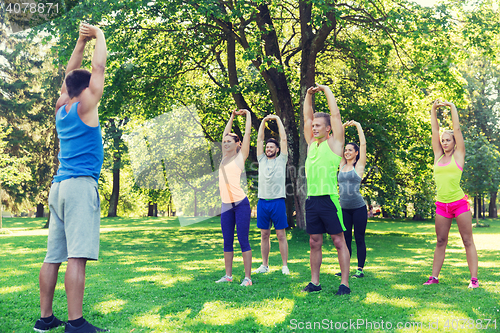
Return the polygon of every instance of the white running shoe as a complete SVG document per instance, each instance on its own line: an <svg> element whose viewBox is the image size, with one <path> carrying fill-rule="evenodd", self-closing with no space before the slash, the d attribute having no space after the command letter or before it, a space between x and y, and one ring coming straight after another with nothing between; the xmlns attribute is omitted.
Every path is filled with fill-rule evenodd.
<svg viewBox="0 0 500 333"><path fill-rule="evenodd" d="M248 277L245 277L241 284L241 286L251 286L252 284L251 278L250 280Z"/></svg>
<svg viewBox="0 0 500 333"><path fill-rule="evenodd" d="M285 275L289 275L290 273L289 268L287 266L283 266L282 269L282 273Z"/></svg>
<svg viewBox="0 0 500 333"><path fill-rule="evenodd" d="M267 266L262 265L256 270L252 272L255 273L265 273L269 272L269 267Z"/></svg>
<svg viewBox="0 0 500 333"><path fill-rule="evenodd" d="M224 276L220 279L214 282L219 283L228 282L232 282L233 280L232 276L230 277L226 275Z"/></svg>

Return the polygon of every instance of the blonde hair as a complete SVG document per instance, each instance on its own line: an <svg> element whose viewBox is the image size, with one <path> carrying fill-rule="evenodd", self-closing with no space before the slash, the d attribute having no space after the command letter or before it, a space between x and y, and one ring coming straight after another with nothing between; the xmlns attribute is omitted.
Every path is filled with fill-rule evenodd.
<svg viewBox="0 0 500 333"><path fill-rule="evenodd" d="M444 134L449 134L452 138L454 142L456 142L455 139L453 130L445 130L441 135L441 139Z"/></svg>

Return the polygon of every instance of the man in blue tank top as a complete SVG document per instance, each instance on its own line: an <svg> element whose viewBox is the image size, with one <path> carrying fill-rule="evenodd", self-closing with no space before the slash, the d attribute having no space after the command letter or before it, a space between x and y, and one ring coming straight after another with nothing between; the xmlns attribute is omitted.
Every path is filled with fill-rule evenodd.
<svg viewBox="0 0 500 333"><path fill-rule="evenodd" d="M59 326L65 325L65 332L104 332L108 330L98 328L92 325L83 318L82 308L85 285L85 269L87 260L97 260L99 249L100 205L97 183L103 162L103 147L97 107L99 101L103 93L105 68L107 55L105 37L100 29L92 25L82 24L77 42L67 66L66 75L56 107L56 128L60 145L58 157L60 164L49 193L50 222L46 256L39 275L41 317L35 324L34 330L38 332L46 332ZM65 277L65 287L67 298L68 322L64 323L54 316L52 306L59 268L63 261L68 261ZM92 72L80 68L86 43L95 37L96 41L92 62Z"/></svg>

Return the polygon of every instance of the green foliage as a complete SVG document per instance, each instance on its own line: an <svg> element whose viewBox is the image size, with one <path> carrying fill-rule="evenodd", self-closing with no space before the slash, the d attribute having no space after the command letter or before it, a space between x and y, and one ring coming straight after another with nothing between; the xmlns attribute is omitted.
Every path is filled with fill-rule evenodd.
<svg viewBox="0 0 500 333"><path fill-rule="evenodd" d="M483 133L490 143L496 145L500 150L500 114L499 110L500 102L500 67L496 62L484 56L473 53L460 68L463 76L467 81L466 91L469 104L465 109L460 110L463 130L466 137L473 137L478 133Z"/></svg>
<svg viewBox="0 0 500 333"><path fill-rule="evenodd" d="M366 0L350 3L320 0L292 2L272 1L199 1L187 0L129 1L117 0L105 1L86 0L70 4L72 10L37 28L57 39L55 63L66 64L78 33L77 25L84 20L101 26L106 35L109 53L104 94L99 108L101 124L133 120L139 123L176 110L179 105L194 106L205 137L211 142L218 142L233 105L250 109L252 113L252 125L256 130L265 114L276 113L287 121L292 165L299 171L306 151L300 144L302 92L315 81L331 85L338 100L343 120L356 119L366 128L368 147L368 166L363 181L365 197L384 205L384 211L394 217L414 215L427 218L432 213L433 191L431 179L432 160L430 146L429 103L437 97L449 99L465 109L474 71L465 76L469 84L466 90L459 70L474 48L474 53L493 57L497 47L495 37L499 27L492 1L449 1L433 8L422 7L410 1ZM106 130L106 146L114 164L126 156L126 148L115 135ZM490 139L499 134L493 125L487 133ZM316 108L324 110L326 100L318 98ZM252 148L249 160L255 162L255 152ZM234 132L241 134L235 121ZM355 140L353 133L347 133L349 139ZM492 75L489 85L496 82ZM254 146L256 132L251 138ZM88 56L83 64L90 64ZM189 202L195 199L181 197ZM494 113L484 113L485 118ZM477 119L471 115L467 120Z"/></svg>
<svg viewBox="0 0 500 333"><path fill-rule="evenodd" d="M2 187L16 185L29 180L30 174L26 172L27 168L25 164L27 161L26 157L17 158L10 155L6 152L6 147L8 143L6 140L6 138L9 134L11 130L6 128L0 124L0 184Z"/></svg>
<svg viewBox="0 0 500 333"><path fill-rule="evenodd" d="M120 172L120 194L118 202L118 216L130 217L137 216L147 216L147 209L148 197L139 191L134 186L134 179L132 171L129 166L123 166ZM103 169L99 181L99 192L101 200L101 216L107 216L109 208L109 203L112 191L112 187L113 183L112 178L112 174L109 170Z"/></svg>
<svg viewBox="0 0 500 333"><path fill-rule="evenodd" d="M5 188L10 198L8 205L11 210L16 211L21 203L33 204L46 202L52 176L55 170L54 163L56 152L57 141L54 128L54 90L60 88L61 77L46 58L47 49L30 40L23 34L10 35L0 47L0 74L3 78L0 82L0 123L4 131L9 132L6 138L5 152L12 158L18 159L17 172L22 175L22 181L8 183ZM0 31L5 28L0 21Z"/></svg>
<svg viewBox="0 0 500 333"><path fill-rule="evenodd" d="M468 193L476 195L485 193L486 192L494 192L498 191L500 184L500 152L494 145L490 143L484 135L477 135L476 137L466 140L466 152L464 171L462 178L464 187Z"/></svg>
<svg viewBox="0 0 500 333"><path fill-rule="evenodd" d="M498 41L497 37L500 30L500 23L498 19L498 2L491 0L484 0L480 1L456 1L457 12L460 13L462 19L468 23L461 28L460 32L465 43L464 47L469 50L475 49L480 54L493 59L497 57L498 53ZM473 10L463 10L468 6L472 5Z"/></svg>

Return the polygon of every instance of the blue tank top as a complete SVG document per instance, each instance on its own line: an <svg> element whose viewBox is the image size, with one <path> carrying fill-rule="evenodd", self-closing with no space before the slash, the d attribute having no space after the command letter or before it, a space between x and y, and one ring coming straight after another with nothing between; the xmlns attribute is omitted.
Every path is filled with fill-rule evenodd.
<svg viewBox="0 0 500 333"><path fill-rule="evenodd" d="M91 176L98 181L104 157L101 129L99 124L97 127L91 127L85 124L80 118L77 111L78 101L71 106L69 112L66 112L65 105L59 108L56 114L56 128L59 140L59 144L60 148L58 158L60 163L57 173L54 177L53 182L60 182L67 179L84 176Z"/></svg>

